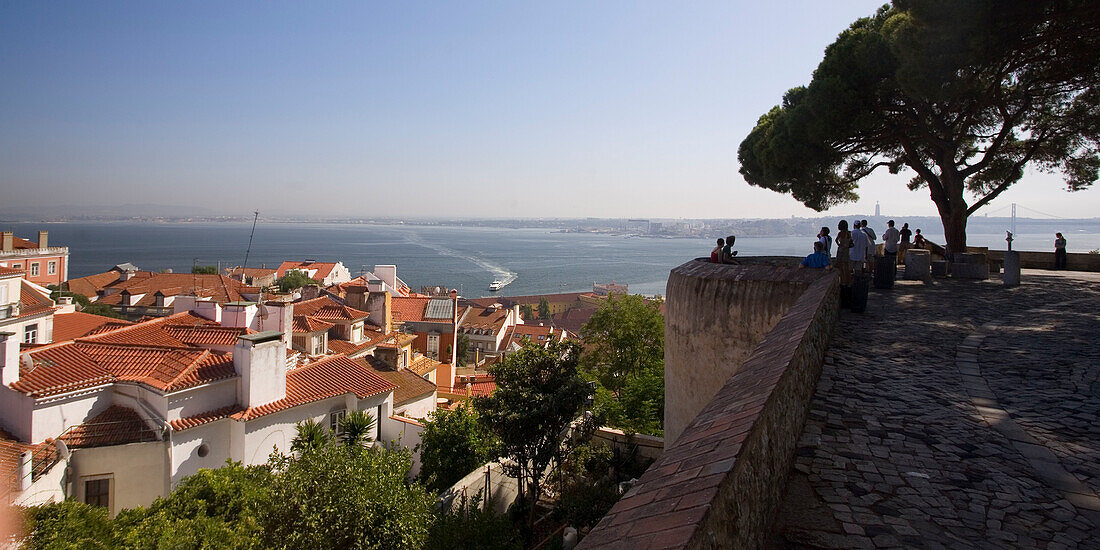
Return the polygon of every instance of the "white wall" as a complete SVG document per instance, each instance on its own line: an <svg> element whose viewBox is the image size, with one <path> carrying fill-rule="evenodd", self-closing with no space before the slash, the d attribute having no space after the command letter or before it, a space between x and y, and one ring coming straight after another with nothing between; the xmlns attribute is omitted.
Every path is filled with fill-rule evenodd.
<svg viewBox="0 0 1100 550"><path fill-rule="evenodd" d="M20 441L32 442L32 413L34 409L34 399L5 385L0 385L0 425Z"/></svg>
<svg viewBox="0 0 1100 550"><path fill-rule="evenodd" d="M170 394L167 398L167 409L165 418L169 421L177 420L183 417L194 415L237 404L237 388L238 378L233 378Z"/></svg>
<svg viewBox="0 0 1100 550"><path fill-rule="evenodd" d="M68 463L67 461L60 461L43 475L33 482L30 488L15 498L13 504L24 506L30 506L52 502L59 502L65 499L65 485L66 479L65 474Z"/></svg>
<svg viewBox="0 0 1100 550"><path fill-rule="evenodd" d="M69 427L83 423L90 417L103 411L112 404L112 387L101 387L55 398L49 398L36 400L32 416L32 430L30 438L30 442L38 442L48 438L56 437L63 431Z"/></svg>
<svg viewBox="0 0 1100 550"><path fill-rule="evenodd" d="M421 419L426 418L428 414L436 410L438 393L434 391L418 399L411 401L395 407L395 414L402 414L407 417Z"/></svg>
<svg viewBox="0 0 1100 550"><path fill-rule="evenodd" d="M149 505L158 497L166 496L169 491L166 458L168 441L156 441L80 449L74 449L71 460L72 472L70 477L72 498L84 502L84 483L90 477L111 476L109 507L112 518L122 509Z"/></svg>
<svg viewBox="0 0 1100 550"><path fill-rule="evenodd" d="M224 465L226 460L232 457L232 436L234 425L239 423L231 419L223 419L182 431L173 431L170 436L171 450L170 471L169 471L171 487L175 487L183 478L197 473L200 468L218 468ZM205 443L209 450L207 456L203 457L198 456L199 446Z"/></svg>
<svg viewBox="0 0 1100 550"><path fill-rule="evenodd" d="M388 443L395 442L401 446L412 451L412 468L409 476L418 476L421 466L420 453L414 450L421 441L421 436L424 426L418 422L394 416L389 416L382 419L382 432L383 442Z"/></svg>

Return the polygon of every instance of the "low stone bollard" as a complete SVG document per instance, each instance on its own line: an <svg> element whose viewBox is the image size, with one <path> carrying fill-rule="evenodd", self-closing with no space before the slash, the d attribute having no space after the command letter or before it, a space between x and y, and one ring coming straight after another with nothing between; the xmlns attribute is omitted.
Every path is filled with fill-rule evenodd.
<svg viewBox="0 0 1100 550"><path fill-rule="evenodd" d="M934 277L947 277L947 262L944 260L939 260L931 262L931 275Z"/></svg>
<svg viewBox="0 0 1100 550"><path fill-rule="evenodd" d="M930 276L931 255L930 251L921 249L909 249L905 255L905 269L904 278L907 280L925 280Z"/></svg>
<svg viewBox="0 0 1100 550"><path fill-rule="evenodd" d="M1021 268L1019 251L1005 251L1003 265L1004 274L1003 277L1004 287L1009 288L1014 287L1019 285L1021 280Z"/></svg>
<svg viewBox="0 0 1100 550"><path fill-rule="evenodd" d="M987 279L989 276L989 264L987 255L980 253L957 253L954 257L951 267L952 276L956 278L971 279Z"/></svg>

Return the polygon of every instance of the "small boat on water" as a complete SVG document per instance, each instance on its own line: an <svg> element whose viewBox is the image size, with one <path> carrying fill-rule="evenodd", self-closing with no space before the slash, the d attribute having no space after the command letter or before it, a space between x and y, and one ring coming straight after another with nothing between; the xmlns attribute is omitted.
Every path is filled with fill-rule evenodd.
<svg viewBox="0 0 1100 550"><path fill-rule="evenodd" d="M493 280L489 285L488 289L491 291L499 291L504 285L503 281L497 280Z"/></svg>

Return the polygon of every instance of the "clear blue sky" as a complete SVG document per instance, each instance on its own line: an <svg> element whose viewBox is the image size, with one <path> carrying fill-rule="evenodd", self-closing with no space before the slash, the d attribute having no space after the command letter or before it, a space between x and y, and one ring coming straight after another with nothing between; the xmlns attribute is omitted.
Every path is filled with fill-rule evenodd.
<svg viewBox="0 0 1100 550"><path fill-rule="evenodd" d="M733 2L711 2L375 3L253 2L3 2L0 13L0 204L12 205L153 203L202 206L221 212L249 212L415 216L781 217L812 214L791 198L747 186L737 172L736 148L761 114L778 102L785 89L807 82L826 45L855 18L871 14L881 1ZM1014 200L1038 210L1065 216L1097 216L1100 191L1064 194L1058 177L1031 177L992 205L994 209ZM884 213L935 214L925 192L906 192L901 178L884 175L864 185L863 200L835 212L868 212L881 200Z"/></svg>

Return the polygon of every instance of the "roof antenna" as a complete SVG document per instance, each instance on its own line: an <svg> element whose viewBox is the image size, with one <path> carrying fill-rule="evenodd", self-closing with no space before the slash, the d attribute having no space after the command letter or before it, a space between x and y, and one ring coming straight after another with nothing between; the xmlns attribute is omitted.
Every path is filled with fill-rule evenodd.
<svg viewBox="0 0 1100 550"><path fill-rule="evenodd" d="M247 250L246 251L246 255L242 269L247 267L247 264L250 253L251 246L253 241L254 234L259 212L254 210L254 220ZM243 279L243 270L242 272L242 281Z"/></svg>

